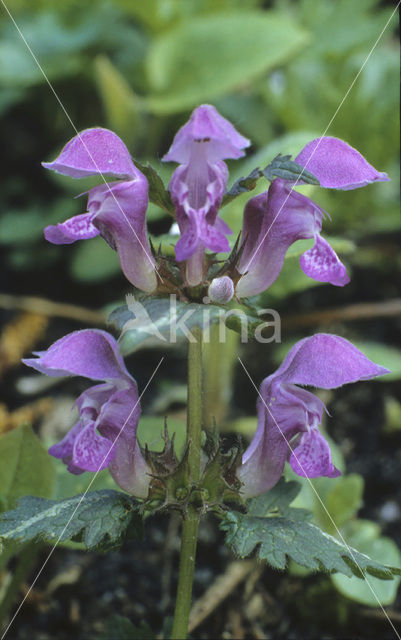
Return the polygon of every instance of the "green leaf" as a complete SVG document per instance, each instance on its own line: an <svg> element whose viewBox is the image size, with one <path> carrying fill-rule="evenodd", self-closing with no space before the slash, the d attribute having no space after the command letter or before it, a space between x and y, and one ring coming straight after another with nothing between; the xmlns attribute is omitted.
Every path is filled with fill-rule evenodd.
<svg viewBox="0 0 401 640"><path fill-rule="evenodd" d="M390 605L394 602L401 579L398 575L391 581L383 581L371 576L367 581L362 582L354 577L350 578L337 574L331 577L336 588L345 596L355 601L369 606ZM361 552L380 562L401 567L401 554L394 541L386 537L378 537L372 534L372 525L376 524L363 520L357 520L353 523L352 532L345 536L348 544L356 544Z"/></svg>
<svg viewBox="0 0 401 640"><path fill-rule="evenodd" d="M283 156L279 154L261 172L270 182L277 178L294 181L300 180L300 184L305 183L311 184L317 186L320 184L318 179L310 172L305 169L300 165L291 160L291 156L287 155Z"/></svg>
<svg viewBox="0 0 401 640"><path fill-rule="evenodd" d="M139 626L134 626L128 618L118 615L113 615L108 621L105 633L101 635L101 640L155 640L156 638L148 625L144 622L140 622Z"/></svg>
<svg viewBox="0 0 401 640"><path fill-rule="evenodd" d="M134 306L130 309L125 305L114 310L109 317L109 322L122 332L120 339L120 349L123 355L131 353L142 347L164 346L173 345L191 336L191 328L197 326L207 328L213 323L218 322L225 312L222 308L212 304L204 305L196 303L184 303L171 296L167 298L144 298L134 301L132 305L137 305L137 310Z"/></svg>
<svg viewBox="0 0 401 640"><path fill-rule="evenodd" d="M55 473L51 458L44 448L30 426L22 426L5 434L0 437L0 494L3 507L9 509L15 506L18 499L28 493L38 496L45 497L51 496L52 492Z"/></svg>
<svg viewBox="0 0 401 640"><path fill-rule="evenodd" d="M226 542L239 557L246 557L257 548L257 558L265 560L276 569L285 569L290 558L297 563L310 569L332 572L337 571L347 576L356 575L361 578L366 572L382 579L389 580L396 574L401 575L401 569L385 566L373 560L353 549L348 548L343 544L311 523L282 517L257 517L233 511L226 513L220 525L223 530L227 532Z"/></svg>
<svg viewBox="0 0 401 640"><path fill-rule="evenodd" d="M223 13L202 17L197 16L184 21L153 40L146 63L149 82L154 94L148 98L148 108L156 113L164 114L178 112L222 95L236 88L249 84L268 70L290 59L307 41L307 34L287 18L275 12L250 11L242 12L235 11L230 13Z"/></svg>
<svg viewBox="0 0 401 640"><path fill-rule="evenodd" d="M304 519L312 515L305 509L295 509L289 506L301 490L301 485L294 481L287 481L282 477L277 484L271 489L265 493L249 501L248 510L248 515L256 517L287 516L291 515L296 519Z"/></svg>
<svg viewBox="0 0 401 640"><path fill-rule="evenodd" d="M364 481L362 476L358 474L348 474L339 478L338 480L328 492L325 497L325 505L331 518L327 524L328 526L324 528L330 531L333 526L332 521L334 521L337 527L341 527L353 517L359 510L363 503L363 499Z"/></svg>
<svg viewBox="0 0 401 640"><path fill-rule="evenodd" d="M76 496L59 501L27 496L20 500L16 509L3 513L0 517L0 541L6 542L12 539L21 543L33 540L50 542L63 541L71 538L83 542L86 548L90 549L97 548L101 550L116 546L123 537L139 537L141 533L141 519L138 512L138 502L131 497L120 492L108 490L104 490Z"/></svg>
<svg viewBox="0 0 401 640"><path fill-rule="evenodd" d="M149 187L149 200L170 214L175 217L175 208L170 195L169 191L166 190L162 179L153 167L148 163L145 165L134 159L135 166L144 174L148 181Z"/></svg>
<svg viewBox="0 0 401 640"><path fill-rule="evenodd" d="M243 177L239 178L225 194L223 198L221 208L233 201L238 196L251 191L255 188L257 182L261 176L261 171L257 168L252 170L250 174L245 178Z"/></svg>

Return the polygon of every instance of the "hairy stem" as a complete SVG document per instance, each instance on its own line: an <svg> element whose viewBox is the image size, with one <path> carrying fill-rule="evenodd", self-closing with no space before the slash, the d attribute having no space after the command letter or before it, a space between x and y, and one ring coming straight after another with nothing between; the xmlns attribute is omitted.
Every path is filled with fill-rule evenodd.
<svg viewBox="0 0 401 640"><path fill-rule="evenodd" d="M189 342L188 353L188 403L187 426L187 439L189 446L188 462L191 484L198 485L200 477L202 412L202 334L201 329L195 328L192 333L196 339L194 343ZM187 514L182 523L180 561L176 603L171 640L182 640L187 637L189 616L191 604L199 521L199 517L195 509L190 505Z"/></svg>

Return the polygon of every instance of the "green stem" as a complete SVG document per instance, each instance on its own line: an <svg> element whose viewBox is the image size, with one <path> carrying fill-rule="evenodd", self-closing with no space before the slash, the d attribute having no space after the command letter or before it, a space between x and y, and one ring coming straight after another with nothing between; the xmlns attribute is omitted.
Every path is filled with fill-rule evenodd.
<svg viewBox="0 0 401 640"><path fill-rule="evenodd" d="M194 328L193 333L196 342L189 342L188 353L188 402L187 425L187 440L189 444L188 462L191 484L197 485L200 479L202 412L202 332L200 328ZM182 523L180 560L177 594L171 640L183 640L187 637L189 616L191 605L197 542L199 521L199 517L195 509L190 505L187 514Z"/></svg>
<svg viewBox="0 0 401 640"><path fill-rule="evenodd" d="M196 553L198 530L199 521L196 513L194 518L183 519L181 537L181 546L178 583L175 611L171 636L171 640L184 640L187 638L189 617L191 605Z"/></svg>
<svg viewBox="0 0 401 640"><path fill-rule="evenodd" d="M202 415L203 411L202 394L202 332L199 327L195 327L192 331L195 338L195 342L189 342L188 349L188 382L187 425L187 441L189 444L189 449L188 460L191 480L194 485L198 484L200 477L201 444L202 430Z"/></svg>

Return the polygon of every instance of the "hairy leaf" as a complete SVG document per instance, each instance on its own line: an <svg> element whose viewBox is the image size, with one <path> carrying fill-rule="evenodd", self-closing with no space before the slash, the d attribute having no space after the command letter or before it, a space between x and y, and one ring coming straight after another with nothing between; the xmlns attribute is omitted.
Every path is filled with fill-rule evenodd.
<svg viewBox="0 0 401 640"><path fill-rule="evenodd" d="M191 339L191 328L196 326L203 327L205 331L213 323L217 322L224 314L224 309L212 304L204 305L196 303L185 303L172 298L153 298L135 300L114 310L109 317L109 322L122 332L120 339L120 350L125 355L131 353L144 346L164 346L173 345L185 339Z"/></svg>
<svg viewBox="0 0 401 640"><path fill-rule="evenodd" d="M16 509L3 513L0 517L0 541L14 540L22 543L32 540L40 540L48 542L53 542L72 539L83 542L87 549L97 548L102 550L111 547L116 546L123 537L137 537L141 535L141 519L138 512L138 503L132 498L120 492L109 490L103 490L79 495L59 501L27 496L20 500Z"/></svg>
<svg viewBox="0 0 401 640"><path fill-rule="evenodd" d="M279 178L293 181L297 181L301 184L306 183L314 185L320 185L319 180L311 173L298 164L291 160L291 156L287 155L283 156L280 154L274 158L272 162L261 171L265 178L271 181L275 178Z"/></svg>
<svg viewBox="0 0 401 640"><path fill-rule="evenodd" d="M294 515L294 519L303 519L311 516L310 512L304 509L293 508L289 506L299 493L301 489L301 485L297 482L293 481L286 481L283 477L273 488L257 497L250 500L248 507L248 515L258 517L265 517L278 515L283 516L287 516Z"/></svg>
<svg viewBox="0 0 401 640"><path fill-rule="evenodd" d="M257 182L261 176L261 172L257 167L246 177L240 177L225 194L222 201L222 207L228 204L238 196L251 191L255 188Z"/></svg>
<svg viewBox="0 0 401 640"><path fill-rule="evenodd" d="M239 557L246 557L256 549L258 558L266 561L276 569L285 569L290 558L299 564L311 569L332 572L339 572L350 577L354 575L362 578L366 572L381 579L392 579L394 574L401 574L401 569L385 566L375 561L340 542L311 523L286 517L258 517L232 511L226 514L220 526L227 534L226 542Z"/></svg>

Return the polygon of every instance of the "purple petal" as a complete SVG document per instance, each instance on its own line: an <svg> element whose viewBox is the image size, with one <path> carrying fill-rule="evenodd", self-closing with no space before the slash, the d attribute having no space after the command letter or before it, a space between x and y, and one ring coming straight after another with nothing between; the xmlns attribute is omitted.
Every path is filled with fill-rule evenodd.
<svg viewBox="0 0 401 640"><path fill-rule="evenodd" d="M237 284L236 293L238 297L242 297L255 295L265 290L273 283L280 273L287 250L296 240L312 238L321 230L322 211L314 202L305 196L295 191L291 191L282 180L275 180L271 185L267 193L261 194L249 200L245 208L242 235L244 242L243 252L238 267L239 272L244 274Z"/></svg>
<svg viewBox="0 0 401 640"><path fill-rule="evenodd" d="M223 252L227 252L231 249L228 241L224 234L217 228L217 225L208 224L206 219L201 226L201 239L204 246L215 253Z"/></svg>
<svg viewBox="0 0 401 640"><path fill-rule="evenodd" d="M24 359L24 364L50 376L78 375L97 380L116 379L122 378L126 380L133 380L127 371L118 350L117 342L111 335L104 331L95 329L88 329L71 333L58 340L45 351L34 353L38 358Z"/></svg>
<svg viewBox="0 0 401 640"><path fill-rule="evenodd" d="M205 104L198 107L192 113L189 121L177 132L172 145L162 160L168 162L172 161L187 165L194 144L207 146L210 162L231 158L235 159L245 155L241 150L249 146L250 142L238 133L231 123L219 114L214 106Z"/></svg>
<svg viewBox="0 0 401 640"><path fill-rule="evenodd" d="M368 380L380 375L389 373L388 369L374 363L346 339L335 335L321 333L302 340L295 344L289 352L278 370L263 382L274 379L276 384L288 383L314 386L320 388L331 389L345 384L362 380Z"/></svg>
<svg viewBox="0 0 401 640"><path fill-rule="evenodd" d="M300 265L305 274L309 277L321 282L329 282L336 286L345 286L350 280L346 272L346 268L341 262L335 252L327 241L317 234L315 245L301 256L300 261Z"/></svg>
<svg viewBox="0 0 401 640"><path fill-rule="evenodd" d="M82 428L82 424L80 420L75 426L71 428L64 438L58 443L52 446L48 450L49 454L57 458L62 460L67 465L71 460L73 452L73 447L75 440L77 436L80 432Z"/></svg>
<svg viewBox="0 0 401 640"><path fill-rule="evenodd" d="M182 237L176 245L176 257L178 261L191 260L186 266L187 284L194 286L201 281L203 274L203 254L206 248L214 252L229 251L229 244L224 235L232 232L218 217L218 211L226 188L228 177L228 170L221 158L237 156L239 151L232 146L235 141L245 140L235 132L232 126L218 114L213 107L206 105L194 111L189 123L182 128L176 137L169 154L163 160L175 160L183 163L174 172L169 185L171 196L176 208L176 218ZM230 155L227 144L234 150L236 155Z"/></svg>
<svg viewBox="0 0 401 640"><path fill-rule="evenodd" d="M153 292L157 285L155 263L150 250L146 230L146 213L148 202L148 186L146 178L141 173L135 180L127 182L121 182L110 185L101 185L92 189L89 193L88 208L93 214L93 225L99 229L102 236L117 250L122 270L129 281L135 286L146 292Z"/></svg>
<svg viewBox="0 0 401 640"><path fill-rule="evenodd" d="M103 128L90 128L81 132L67 143L55 161L48 163L42 163L44 167L74 178L79 178L97 174L104 174L122 178L136 176L138 171L135 167L127 148L120 138L113 132Z"/></svg>
<svg viewBox="0 0 401 640"><path fill-rule="evenodd" d="M247 498L261 494L273 487L281 477L288 455L288 442L284 432L284 437L277 428L271 412L267 410L263 403L258 402L258 427L254 438L243 456L242 463L237 472L238 477L243 484L241 491L242 495Z"/></svg>
<svg viewBox="0 0 401 640"><path fill-rule="evenodd" d="M313 429L302 434L298 445L293 450L290 457L289 462L294 472L300 476L310 478L315 478L323 476L332 478L337 477L342 473L332 464L330 448L327 442L317 429Z"/></svg>
<svg viewBox="0 0 401 640"><path fill-rule="evenodd" d="M181 225L182 229L181 232L181 236L176 244L175 248L176 260L179 262L186 260L195 254L201 242L200 238L201 234L197 219L195 215L185 216L185 223Z"/></svg>
<svg viewBox="0 0 401 640"><path fill-rule="evenodd" d="M295 344L289 352L277 371L262 381L258 403L258 427L254 438L243 456L242 464L238 471L238 476L243 483L242 492L246 497L257 495L271 488L280 478L291 449L289 443L298 435L295 453L299 460L298 466L294 455L290 459L290 463L296 472L309 477L316 477L320 475L335 477L339 472L332 466L329 447L317 430L325 407L321 400L310 392L294 385L309 385L322 388L335 388L343 384L372 378L389 371L373 363L348 341L340 337L328 334L317 334Z"/></svg>
<svg viewBox="0 0 401 640"><path fill-rule="evenodd" d="M120 385L125 388L129 382L124 380L120 381L113 380L113 382L108 382L92 386L84 391L76 400L75 404L78 408L80 415L88 416L93 420L101 412L102 408L110 399L115 392L120 389ZM136 386L136 382L132 378L132 383Z"/></svg>
<svg viewBox="0 0 401 640"><path fill-rule="evenodd" d="M81 429L74 442L71 463L73 466L86 471L97 472L105 468L109 465L115 454L113 444L106 438L97 433L95 423L92 422Z"/></svg>
<svg viewBox="0 0 401 640"><path fill-rule="evenodd" d="M289 453L289 443L295 435L305 430L306 425L319 423L325 408L321 400L307 390L297 388L293 385L276 385L273 389L271 377L264 380L260 388L260 393L257 405L258 409L258 427L254 438L244 454L238 476L243 483L242 492L246 498L265 492L277 483L283 472Z"/></svg>
<svg viewBox="0 0 401 640"><path fill-rule="evenodd" d="M138 392L136 385L132 385L129 389L122 390L114 394L111 401L104 405L98 419L98 430L107 437L111 442L115 442L114 448L115 452L114 457L109 466L109 470L113 478L120 487L129 493L138 497L147 497L148 489L150 481L149 470L139 448L136 437L140 411Z"/></svg>
<svg viewBox="0 0 401 640"><path fill-rule="evenodd" d="M309 142L295 159L296 162L315 175L323 187L346 190L362 187L377 181L388 181L389 179L386 173L379 172L371 165L365 159L358 151L342 140L334 137L322 137Z"/></svg>
<svg viewBox="0 0 401 640"><path fill-rule="evenodd" d="M75 216L67 220L63 223L48 226L44 229L44 233L46 240L54 244L70 244L78 240L89 239L99 235L99 231L92 223L93 214L88 213Z"/></svg>
<svg viewBox="0 0 401 640"><path fill-rule="evenodd" d="M207 267L205 267L204 258L204 248L202 244L200 244L196 252L187 259L186 264L186 283L190 286L195 286L202 282L206 276Z"/></svg>

